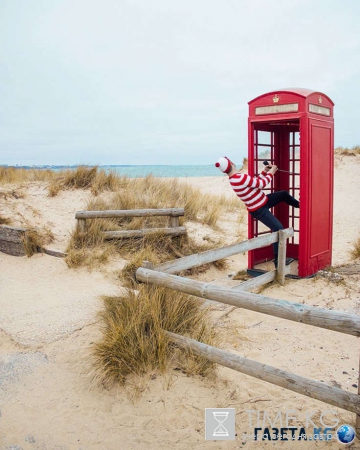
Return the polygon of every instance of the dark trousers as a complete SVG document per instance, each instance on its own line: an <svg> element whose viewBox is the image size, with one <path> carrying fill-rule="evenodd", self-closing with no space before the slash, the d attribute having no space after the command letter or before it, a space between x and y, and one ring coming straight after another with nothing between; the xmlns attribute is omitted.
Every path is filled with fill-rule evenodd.
<svg viewBox="0 0 360 450"><path fill-rule="evenodd" d="M299 209L299 201L293 197L286 191L279 191L267 195L268 200L266 204L262 207L255 211L250 212L251 216L258 220L268 227L269 227L272 232L276 232L284 228L281 223L269 210L269 209L277 205L283 201L289 205ZM273 244L274 254L275 260L277 260L278 254L278 242Z"/></svg>

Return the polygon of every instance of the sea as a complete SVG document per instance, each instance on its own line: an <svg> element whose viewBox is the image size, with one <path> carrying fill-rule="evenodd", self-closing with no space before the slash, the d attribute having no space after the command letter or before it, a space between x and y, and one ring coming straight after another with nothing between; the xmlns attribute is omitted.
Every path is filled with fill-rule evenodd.
<svg viewBox="0 0 360 450"><path fill-rule="evenodd" d="M106 171L107 172L113 171L122 176L126 176L130 178L140 178L151 174L155 177L203 177L224 176L214 165L102 165L104 166L99 165L98 168ZM74 165L70 166L56 165L32 165L34 166L20 165L13 166L1 165L4 167L13 167L29 169L50 169L56 171L67 169L75 169L79 166Z"/></svg>

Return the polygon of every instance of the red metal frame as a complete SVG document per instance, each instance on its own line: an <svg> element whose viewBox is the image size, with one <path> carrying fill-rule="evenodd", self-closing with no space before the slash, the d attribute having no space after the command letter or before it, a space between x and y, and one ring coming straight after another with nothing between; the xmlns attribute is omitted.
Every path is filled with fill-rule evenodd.
<svg viewBox="0 0 360 450"><path fill-rule="evenodd" d="M266 188L265 193L287 189L295 198L300 199L301 207L300 211L285 204L279 205L272 211L285 227L294 227L294 237L288 241L287 255L299 260L298 271L300 278L311 275L331 264L332 242L333 155L334 139L333 101L324 94L304 89L283 89L262 95L249 102L248 137L248 162L250 175L258 175L263 168L262 161L267 160L286 172L277 172L271 185ZM273 251L271 246L249 252L248 265L252 270L257 263L273 259ZM259 231L259 223L249 215L248 228L248 237L251 238L270 231ZM266 149L268 154L261 154Z"/></svg>

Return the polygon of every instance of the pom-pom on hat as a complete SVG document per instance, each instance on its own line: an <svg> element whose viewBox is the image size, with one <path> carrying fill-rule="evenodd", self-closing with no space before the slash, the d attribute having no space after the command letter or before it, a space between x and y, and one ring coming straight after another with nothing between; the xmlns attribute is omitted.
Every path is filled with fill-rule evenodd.
<svg viewBox="0 0 360 450"><path fill-rule="evenodd" d="M225 156L226 157L220 157L218 161L215 164L216 167L220 169L223 173L229 173L229 172L231 168L231 163L230 159Z"/></svg>

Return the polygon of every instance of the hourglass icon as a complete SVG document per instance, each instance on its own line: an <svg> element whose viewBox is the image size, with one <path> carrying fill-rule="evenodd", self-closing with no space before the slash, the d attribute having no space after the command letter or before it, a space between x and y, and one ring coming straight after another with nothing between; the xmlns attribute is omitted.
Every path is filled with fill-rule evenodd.
<svg viewBox="0 0 360 450"><path fill-rule="evenodd" d="M213 411L213 416L214 418L218 423L219 424L215 429L212 436L215 437L220 437L229 436L228 430L227 430L223 424L226 420L228 417L229 412L225 411Z"/></svg>

